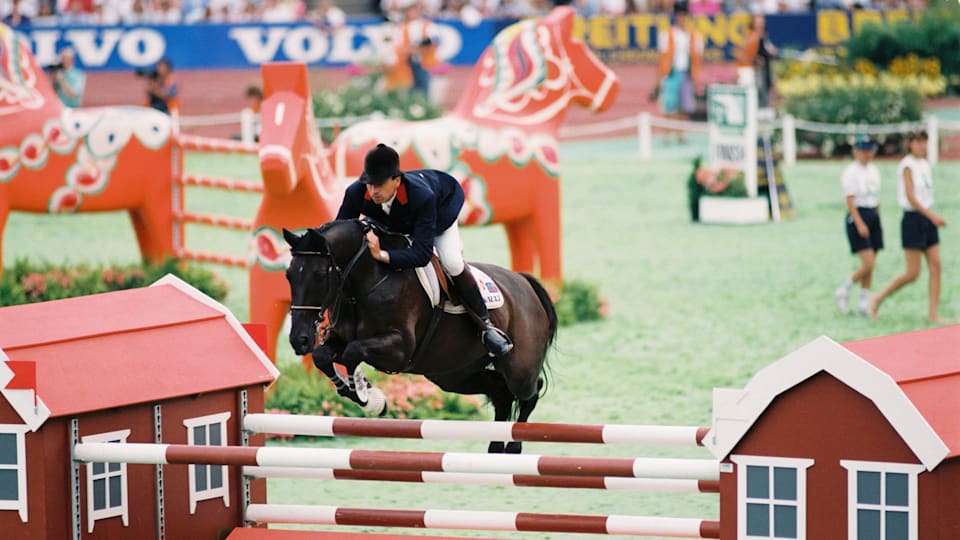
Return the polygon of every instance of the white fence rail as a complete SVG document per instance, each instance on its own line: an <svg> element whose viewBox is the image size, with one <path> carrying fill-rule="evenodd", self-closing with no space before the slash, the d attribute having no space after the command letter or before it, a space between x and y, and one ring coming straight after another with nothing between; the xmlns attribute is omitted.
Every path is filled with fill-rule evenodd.
<svg viewBox="0 0 960 540"><path fill-rule="evenodd" d="M808 121L786 115L772 123L772 129L783 130L783 162L788 165L795 165L798 147L796 131L853 135L862 134L879 135L905 133L924 128L928 134L928 160L935 165L939 158L939 136L941 131L960 132L960 121L942 121L932 115L927 116L923 121L876 125L864 124L836 124ZM563 126L559 134L561 138L573 138L602 135L634 130L637 134L639 155L642 160L649 160L653 158L652 144L654 128L695 133L708 133L707 122L684 121L655 116L647 112L640 112L637 116L576 126ZM259 118L251 109L245 109L237 113L229 113L180 117L180 126L184 128L239 124L242 142L253 143ZM371 115L316 119L317 127L345 127L365 120L385 118L380 112Z"/></svg>

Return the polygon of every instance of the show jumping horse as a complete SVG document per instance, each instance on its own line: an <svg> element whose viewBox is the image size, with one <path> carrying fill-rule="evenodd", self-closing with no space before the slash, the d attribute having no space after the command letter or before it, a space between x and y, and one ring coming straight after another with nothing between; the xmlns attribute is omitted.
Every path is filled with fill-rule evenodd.
<svg viewBox="0 0 960 540"><path fill-rule="evenodd" d="M2 252L3 230L10 212L59 213L128 210L143 257L155 263L174 254L173 238L183 230L173 217L173 175L178 172L181 158L174 150L174 135L170 117L152 109L137 107L74 109L64 108L43 71L38 66L26 42L8 27L0 23L0 137L0 256Z"/></svg>
<svg viewBox="0 0 960 540"><path fill-rule="evenodd" d="M356 178L362 172L365 153L380 141L398 150L404 170L429 168L445 171L461 181L467 200L459 222L466 225L504 223L508 238L514 271L535 272L539 264L539 275L550 287L558 287L562 278L560 184L557 137L568 107L575 103L598 113L612 105L620 86L615 73L602 63L583 42L572 35L575 13L571 7L557 7L546 18L524 20L501 31L481 57L455 110L443 118L425 121L376 120L359 123L345 130L332 144L329 158L338 177Z"/></svg>
<svg viewBox="0 0 960 540"><path fill-rule="evenodd" d="M385 404L377 403L376 410L369 410L374 392L358 368L364 362L383 372L421 374L446 391L464 394L486 394L494 407L496 421L508 421L517 402L517 421L526 422L535 407L544 384L543 373L547 352L557 332L557 315L547 292L534 277L491 265L473 264L488 275L503 294L504 305L489 312L496 324L513 338L514 350L499 359L489 356L469 315L455 315L443 312L436 321L431 321L434 309L414 270L395 271L375 261L369 253L365 236L371 225L361 220L333 221L299 236L284 229L284 235L293 257L286 274L291 289L291 318L290 343L299 356L311 351L315 365L333 381L339 393L362 406L371 414L383 414ZM488 452L520 453L521 442L490 442ZM403 237L380 235L385 249L402 247ZM348 376L344 378L333 367L334 361L346 367ZM321 314L327 313L328 325L321 330ZM319 332L321 343L314 348Z"/></svg>

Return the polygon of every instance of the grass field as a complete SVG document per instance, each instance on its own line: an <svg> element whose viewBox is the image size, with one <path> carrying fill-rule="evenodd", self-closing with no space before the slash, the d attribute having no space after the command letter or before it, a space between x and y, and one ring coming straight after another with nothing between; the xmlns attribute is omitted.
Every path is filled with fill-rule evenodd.
<svg viewBox="0 0 960 540"><path fill-rule="evenodd" d="M685 181L690 165L687 159L640 163L631 142L563 144L564 259L566 276L599 284L611 303L611 316L600 322L562 328L551 360L550 386L531 420L561 422L708 425L711 419L711 392L714 387L742 387L756 370L822 334L842 341L926 328L926 276L885 302L879 322L837 313L831 293L855 265L842 230L844 210L838 179L845 162L805 162L783 170L798 214L784 223L737 227L692 225L686 209ZM368 507L473 509L681 516L716 518L717 504L711 496L675 496L613 492L574 492L550 489L514 489L281 480L270 482L270 502L331 504ZM133 261L138 257L131 230L123 214L53 217L13 214L7 227L3 254L8 265L18 256L78 262ZM877 289L903 269L895 184L895 161L879 163L884 184L881 209L888 247L879 257L875 280ZM505 237L498 226L463 231L468 259L507 264ZM693 449L649 449L545 445L527 445L528 452L545 454L707 456ZM942 231L944 270L941 314L955 319L960 281L955 273L960 250L954 242L953 225ZM196 192L187 199L191 208L252 217L256 198ZM951 223L958 218L960 194L954 187L960 164L943 162L935 168L939 212ZM189 156L188 171L257 178L256 162L251 159ZM485 444L459 443L323 441L324 445L372 448L483 451ZM244 235L212 233L198 228L189 230L188 245L245 254ZM229 269L220 273L234 286L226 304L243 320L247 320L245 273ZM510 534L510 538L584 538L580 535ZM285 348L282 361L293 359Z"/></svg>

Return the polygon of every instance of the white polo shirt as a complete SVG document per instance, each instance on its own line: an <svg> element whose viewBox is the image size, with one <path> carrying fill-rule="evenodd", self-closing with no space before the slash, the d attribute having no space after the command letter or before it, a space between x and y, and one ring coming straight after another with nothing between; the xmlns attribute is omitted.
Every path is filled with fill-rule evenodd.
<svg viewBox="0 0 960 540"><path fill-rule="evenodd" d="M873 163L869 163L865 166L855 160L844 169L841 178L843 193L845 197L854 196L854 203L856 207L875 208L879 206L879 196L881 184L881 179L879 171Z"/></svg>
<svg viewBox="0 0 960 540"><path fill-rule="evenodd" d="M924 158L916 158L909 154L898 164L898 202L901 208L908 211L916 211L907 198L904 175L905 169L909 168L911 172L911 177L914 190L914 195L918 203L924 208L931 208L934 203L934 190L932 172L928 161Z"/></svg>

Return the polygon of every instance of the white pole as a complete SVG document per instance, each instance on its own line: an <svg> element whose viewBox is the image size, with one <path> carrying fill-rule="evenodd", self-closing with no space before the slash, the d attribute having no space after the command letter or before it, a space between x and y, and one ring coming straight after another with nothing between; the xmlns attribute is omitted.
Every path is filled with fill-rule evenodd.
<svg viewBox="0 0 960 540"><path fill-rule="evenodd" d="M796 163L796 154L797 150L796 139L796 125L794 116L788 114L784 116L782 120L783 140L784 163L790 167Z"/></svg>
<svg viewBox="0 0 960 540"><path fill-rule="evenodd" d="M255 116L253 110L248 107L243 109L241 112L241 139L243 143L251 144L255 142Z"/></svg>
<svg viewBox="0 0 960 540"><path fill-rule="evenodd" d="M638 118L638 133L640 157L641 160L650 160L652 157L652 139L650 115L648 112L644 111L639 113Z"/></svg>
<svg viewBox="0 0 960 540"><path fill-rule="evenodd" d="M932 165L936 165L939 157L939 147L938 118L932 114L928 116L926 129L928 134L928 153L927 158L931 166Z"/></svg>

